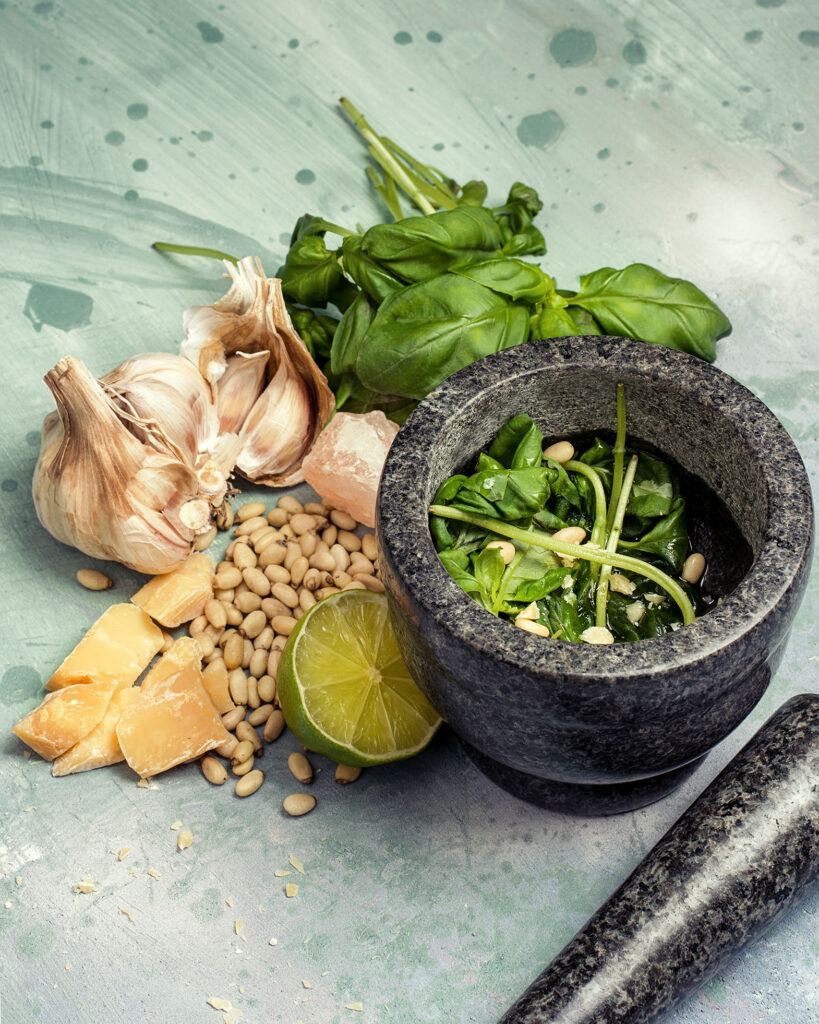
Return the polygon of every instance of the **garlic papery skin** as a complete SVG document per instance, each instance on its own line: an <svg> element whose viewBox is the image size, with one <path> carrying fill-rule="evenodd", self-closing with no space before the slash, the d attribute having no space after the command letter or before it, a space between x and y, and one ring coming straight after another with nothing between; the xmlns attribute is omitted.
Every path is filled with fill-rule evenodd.
<svg viewBox="0 0 819 1024"><path fill-rule="evenodd" d="M56 538L94 557L117 561L137 571L152 574L168 572L179 566L191 552L194 532L185 522L187 504L200 498L198 477L192 466L143 442L131 432L131 423L81 361L71 356L61 359L44 378L57 402L58 411L47 416L44 425L41 450L34 474L32 489L35 507L41 523Z"/></svg>
<svg viewBox="0 0 819 1024"><path fill-rule="evenodd" d="M238 433L241 429L249 413L264 390L269 354L266 350L254 353L240 352L227 358L226 371L218 381L216 403L220 431Z"/></svg>
<svg viewBox="0 0 819 1024"><path fill-rule="evenodd" d="M228 372L229 359L239 354L267 353L266 386L239 430L243 444L236 463L239 471L257 483L273 486L288 486L302 481L301 462L334 409L335 399L325 377L296 332L288 314L278 279L265 277L260 261L246 258L235 265L224 263L233 284L225 296L209 307L193 307L184 316L186 338L179 349L210 383L217 400ZM282 409L277 411L276 402L282 402Z"/></svg>
<svg viewBox="0 0 819 1024"><path fill-rule="evenodd" d="M217 411L212 399L210 387L190 361L179 355L170 353L146 353L130 358L100 379L100 384L121 410L121 418L131 424L129 428L136 437L160 451L193 465L201 452L210 452L220 432Z"/></svg>

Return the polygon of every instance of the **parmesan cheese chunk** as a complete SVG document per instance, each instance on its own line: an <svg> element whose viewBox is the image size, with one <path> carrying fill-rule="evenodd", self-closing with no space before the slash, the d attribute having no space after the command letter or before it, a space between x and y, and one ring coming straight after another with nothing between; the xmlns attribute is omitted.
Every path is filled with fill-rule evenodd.
<svg viewBox="0 0 819 1024"><path fill-rule="evenodd" d="M52 769L52 775L59 776L87 771L118 763L125 759L117 737L116 728L124 708L130 706L139 696L139 688L128 687L115 691L101 720L87 735L55 760ZM120 861L126 855L121 852Z"/></svg>
<svg viewBox="0 0 819 1024"><path fill-rule="evenodd" d="M173 628L191 620L203 613L206 602L212 597L213 562L206 553L193 552L179 568L169 573L156 576L143 586L131 599L132 603L145 611L154 619L167 628Z"/></svg>
<svg viewBox="0 0 819 1024"><path fill-rule="evenodd" d="M67 686L47 696L42 703L14 726L12 731L45 760L53 760L83 739L101 721L118 686L117 682L97 682Z"/></svg>
<svg viewBox="0 0 819 1024"><path fill-rule="evenodd" d="M74 649L64 660L46 684L46 690L53 691L80 683L114 682L123 687L132 685L164 643L162 632L150 619L146 613L132 604L122 603L110 606L90 628Z"/></svg>

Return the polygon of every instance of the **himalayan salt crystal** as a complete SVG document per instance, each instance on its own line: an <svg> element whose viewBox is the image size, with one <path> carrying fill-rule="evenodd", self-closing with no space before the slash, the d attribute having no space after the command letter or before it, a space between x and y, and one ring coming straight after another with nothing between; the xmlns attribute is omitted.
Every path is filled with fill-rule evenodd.
<svg viewBox="0 0 819 1024"><path fill-rule="evenodd" d="M387 453L399 428L379 410L363 414L338 412L320 434L302 464L305 479L321 497L334 507L348 513L365 526L374 527L377 490Z"/></svg>

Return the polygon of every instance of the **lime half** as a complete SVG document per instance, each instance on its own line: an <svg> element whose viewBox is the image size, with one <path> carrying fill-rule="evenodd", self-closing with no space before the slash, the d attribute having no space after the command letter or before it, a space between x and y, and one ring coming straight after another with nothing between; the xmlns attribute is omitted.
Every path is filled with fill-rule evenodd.
<svg viewBox="0 0 819 1024"><path fill-rule="evenodd" d="M304 746L337 762L353 766L371 766L413 756L428 744L442 720L412 679L398 649L384 595L364 590L349 590L320 601L299 620L284 649L277 673L278 696L287 725Z"/></svg>

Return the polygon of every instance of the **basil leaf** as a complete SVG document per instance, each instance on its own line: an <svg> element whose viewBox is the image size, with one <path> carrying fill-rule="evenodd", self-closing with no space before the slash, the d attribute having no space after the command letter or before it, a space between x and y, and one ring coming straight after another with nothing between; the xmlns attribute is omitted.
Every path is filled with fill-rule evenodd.
<svg viewBox="0 0 819 1024"><path fill-rule="evenodd" d="M657 556L666 562L676 574L681 571L687 552L688 542L684 499L676 498L673 502L669 514L661 519L643 536L635 540L620 540L619 548L638 551Z"/></svg>
<svg viewBox="0 0 819 1024"><path fill-rule="evenodd" d="M580 278L580 289L570 302L587 310L607 333L665 345L713 361L716 355L715 340L731 329L730 321L714 302L692 283L682 279L669 277L656 269L641 263L634 263L621 270L605 267Z"/></svg>
<svg viewBox="0 0 819 1024"><path fill-rule="evenodd" d="M514 468L537 467L541 466L543 436L536 424L528 415L521 414L511 418L499 431L489 448L488 454L506 468Z"/></svg>
<svg viewBox="0 0 819 1024"><path fill-rule="evenodd" d="M282 291L285 297L306 306L325 306L330 299L334 291L342 282L343 278L336 253L328 250L323 238L315 234L309 234L296 241L288 253L285 264L278 272L281 282Z"/></svg>
<svg viewBox="0 0 819 1024"><path fill-rule="evenodd" d="M445 274L395 293L382 303L360 347L356 367L357 375L365 385L376 391L420 399L451 374L489 353L512 347L525 341L528 331L528 317L525 308L512 305L486 288L454 274Z"/></svg>
<svg viewBox="0 0 819 1024"><path fill-rule="evenodd" d="M473 492L491 506L494 511L486 513L507 520L517 520L531 515L543 506L549 494L549 486L547 482L545 469L535 467L500 471L491 469L475 473L465 481L458 493L457 501L469 501L469 492Z"/></svg>
<svg viewBox="0 0 819 1024"><path fill-rule="evenodd" d="M670 512L674 491L671 472L666 464L651 456L640 453L634 480L626 509L627 514L648 518L666 516Z"/></svg>
<svg viewBox="0 0 819 1024"><path fill-rule="evenodd" d="M581 333L571 316L564 307L548 307L536 311L531 320L531 337L535 339L570 336L576 336Z"/></svg>
<svg viewBox="0 0 819 1024"><path fill-rule="evenodd" d="M334 336L330 356L330 371L337 376L354 370L360 345L370 326L375 315L375 308L364 293L360 293L345 312L339 323Z"/></svg>
<svg viewBox="0 0 819 1024"><path fill-rule="evenodd" d="M516 301L541 302L555 294L554 283L537 265L511 258L494 258L458 268L453 268L453 272L469 278L499 294L506 295Z"/></svg>
<svg viewBox="0 0 819 1024"><path fill-rule="evenodd" d="M460 206L453 209L423 216L405 218L393 224L374 225L361 237L361 248L365 255L403 280L409 282L423 282L455 267L481 261L499 250L502 242L499 230L490 211L481 206Z"/></svg>
<svg viewBox="0 0 819 1024"><path fill-rule="evenodd" d="M512 595L510 600L527 604L533 601L539 601L561 586L566 575L566 570L562 568L552 568L537 579L522 581Z"/></svg>
<svg viewBox="0 0 819 1024"><path fill-rule="evenodd" d="M317 314L311 309L288 308L293 325L313 358L317 355L324 357L330 356L333 340L340 321L336 318L321 314Z"/></svg>
<svg viewBox="0 0 819 1024"><path fill-rule="evenodd" d="M565 311L571 318L577 329L577 334L588 335L599 335L603 333L601 327L590 313L578 306L571 305L566 307Z"/></svg>
<svg viewBox="0 0 819 1024"><path fill-rule="evenodd" d="M482 206L486 198L488 189L486 183L480 180L470 180L463 185L458 201L458 205L469 205L478 207Z"/></svg>
<svg viewBox="0 0 819 1024"><path fill-rule="evenodd" d="M362 236L348 236L342 241L342 263L345 272L377 305L389 296L400 291L405 284L368 255L363 248Z"/></svg>

